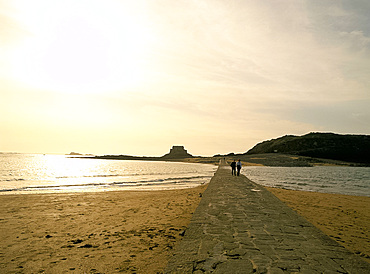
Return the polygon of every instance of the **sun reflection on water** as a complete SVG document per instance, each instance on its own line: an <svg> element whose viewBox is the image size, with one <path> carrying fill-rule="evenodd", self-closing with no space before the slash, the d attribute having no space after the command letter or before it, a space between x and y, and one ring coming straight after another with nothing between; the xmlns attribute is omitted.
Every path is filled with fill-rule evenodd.
<svg viewBox="0 0 370 274"><path fill-rule="evenodd" d="M66 192L126 190L130 189L143 190L147 190L181 188L193 187L204 183L208 183L214 172L216 166L200 164L178 163L171 162L135 161L102 160L94 159L81 159L81 157L71 157L64 155L31 155L19 154L8 156L0 155L0 194L20 192L25 193Z"/></svg>

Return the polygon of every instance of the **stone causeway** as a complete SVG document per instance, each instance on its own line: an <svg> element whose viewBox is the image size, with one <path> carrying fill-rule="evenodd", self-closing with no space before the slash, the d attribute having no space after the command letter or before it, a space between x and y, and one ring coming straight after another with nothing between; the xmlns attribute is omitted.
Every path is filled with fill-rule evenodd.
<svg viewBox="0 0 370 274"><path fill-rule="evenodd" d="M370 264L355 255L333 240L291 209L263 187L251 181L245 176L232 176L230 167L222 160L218 169L204 193L181 242L177 245L164 273L300 273L348 273L363 274L370 273Z"/></svg>

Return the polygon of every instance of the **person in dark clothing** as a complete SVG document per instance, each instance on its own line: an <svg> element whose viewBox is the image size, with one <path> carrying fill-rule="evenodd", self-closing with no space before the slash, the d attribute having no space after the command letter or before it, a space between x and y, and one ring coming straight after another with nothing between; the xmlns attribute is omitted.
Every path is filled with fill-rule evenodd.
<svg viewBox="0 0 370 274"><path fill-rule="evenodd" d="M231 166L232 170L232 175L235 175L236 177L236 163L234 159L233 161L230 166Z"/></svg>
<svg viewBox="0 0 370 274"><path fill-rule="evenodd" d="M241 175L240 174L240 172L242 165L240 159L239 159L236 165L237 169L237 176Z"/></svg>

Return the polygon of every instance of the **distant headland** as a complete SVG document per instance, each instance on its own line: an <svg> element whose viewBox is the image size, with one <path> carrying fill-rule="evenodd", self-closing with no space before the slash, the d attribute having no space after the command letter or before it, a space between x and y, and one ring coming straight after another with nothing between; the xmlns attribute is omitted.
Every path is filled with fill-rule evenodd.
<svg viewBox="0 0 370 274"><path fill-rule="evenodd" d="M327 165L358 166L370 166L370 135L345 135L330 133L311 133L301 136L288 135L256 144L253 148L244 153L235 154L231 153L223 155L219 154L210 157L194 156L189 153L184 146L173 146L168 153L160 157L131 156L127 155L108 155L91 157L97 159L132 160L167 161L176 161L202 163L218 164L219 160L225 158L226 160L237 159L241 159L245 165L286 166L304 166Z"/></svg>
<svg viewBox="0 0 370 274"><path fill-rule="evenodd" d="M160 157L152 157L140 156L120 155L112 155L96 156L93 158L102 159L106 159L125 160L144 160L159 161L163 160L167 161L176 160L182 160L190 158L194 158L194 156L188 153L184 146L172 146L172 147L168 153Z"/></svg>
<svg viewBox="0 0 370 274"><path fill-rule="evenodd" d="M95 156L92 154L83 154L75 152L71 152L68 154L65 155L72 156Z"/></svg>

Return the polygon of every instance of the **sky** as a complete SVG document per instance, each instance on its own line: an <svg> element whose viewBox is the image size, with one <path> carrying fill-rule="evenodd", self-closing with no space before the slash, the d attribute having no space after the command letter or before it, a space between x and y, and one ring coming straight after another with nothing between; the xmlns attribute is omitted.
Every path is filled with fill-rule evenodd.
<svg viewBox="0 0 370 274"><path fill-rule="evenodd" d="M203 0L101 0L66 0L60 1L38 0L0 0L0 151L31 153L68 153L72 151L81 153L159 156L166 154L173 145L182 145L193 155L211 156L215 154L244 153L260 142L286 135L301 135L311 132L333 132L343 134L370 134L370 2L366 0L297 0Z"/></svg>

